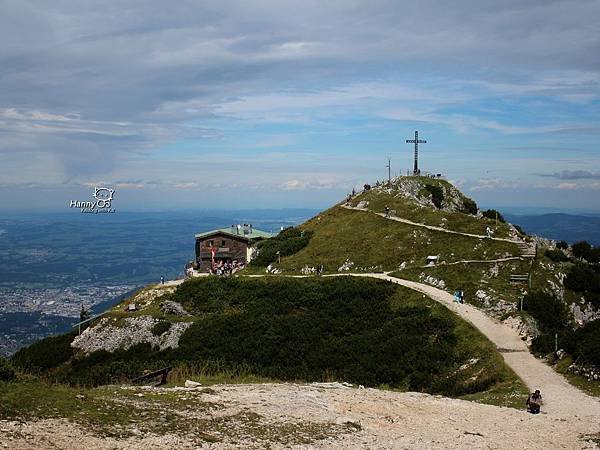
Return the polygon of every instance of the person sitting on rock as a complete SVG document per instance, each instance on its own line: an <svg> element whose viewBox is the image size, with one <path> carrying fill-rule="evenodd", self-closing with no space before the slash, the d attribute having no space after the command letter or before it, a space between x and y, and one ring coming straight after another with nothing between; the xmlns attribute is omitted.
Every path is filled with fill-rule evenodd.
<svg viewBox="0 0 600 450"><path fill-rule="evenodd" d="M526 402L527 410L529 412L533 414L537 414L540 412L540 408L543 402L542 403L542 398L541 394L539 390L535 390L535 392L529 395L529 396Z"/></svg>

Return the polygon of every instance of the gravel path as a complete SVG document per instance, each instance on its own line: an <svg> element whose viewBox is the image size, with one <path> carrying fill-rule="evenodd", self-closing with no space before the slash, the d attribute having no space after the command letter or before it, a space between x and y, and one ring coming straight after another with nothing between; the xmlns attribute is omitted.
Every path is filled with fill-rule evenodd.
<svg viewBox="0 0 600 450"><path fill-rule="evenodd" d="M447 229L441 227L423 224L395 216L387 215L384 213L379 213L373 212L365 208L354 207L346 205L342 205L341 207L349 210L365 212L369 213L370 212L383 218L415 226L424 228L435 231L471 237L479 239L487 239L497 241L507 242L515 244L522 244L522 241L505 238L489 237L485 235L481 235L461 232Z"/></svg>

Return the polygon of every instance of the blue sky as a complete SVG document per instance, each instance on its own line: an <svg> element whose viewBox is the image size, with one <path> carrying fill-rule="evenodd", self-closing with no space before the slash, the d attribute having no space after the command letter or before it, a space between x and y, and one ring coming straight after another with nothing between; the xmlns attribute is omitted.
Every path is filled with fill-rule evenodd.
<svg viewBox="0 0 600 450"><path fill-rule="evenodd" d="M230 1L208 2L179 1L166 7L164 2L140 1L90 3L70 1L45 2L3 1L0 17L0 207L6 210L62 210L71 199L87 199L96 184L115 188L115 205L122 209L324 207L340 199L354 187L386 177L387 156L392 160L392 173L402 173L412 166L412 147L404 142L417 130L428 143L421 146L421 169L443 174L481 204L488 206L529 206L600 211L600 30L594 18L600 17L599 1L496 1L414 2L349 0L342 2Z"/></svg>

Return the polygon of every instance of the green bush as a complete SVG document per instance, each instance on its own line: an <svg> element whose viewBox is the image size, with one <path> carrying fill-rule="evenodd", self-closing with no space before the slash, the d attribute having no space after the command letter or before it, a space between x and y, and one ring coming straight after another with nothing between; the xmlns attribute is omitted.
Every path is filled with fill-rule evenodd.
<svg viewBox="0 0 600 450"><path fill-rule="evenodd" d="M556 245L557 248L562 250L566 250L569 247L567 242L563 240L560 240Z"/></svg>
<svg viewBox="0 0 600 450"><path fill-rule="evenodd" d="M593 263L600 263L600 248L592 247L587 241L582 241L572 245L572 251L575 257L584 259L588 262Z"/></svg>
<svg viewBox="0 0 600 450"><path fill-rule="evenodd" d="M266 240L258 244L258 255L252 260L251 265L261 267L265 267L277 260L278 256L277 252L279 252L279 256L283 257L291 255L298 252L308 244L313 232L300 230L298 228L290 227L280 232L277 236Z"/></svg>
<svg viewBox="0 0 600 450"><path fill-rule="evenodd" d="M455 341L452 322L433 317L427 308L418 307L391 309L390 298L397 289L393 284L345 277L328 279L278 279L272 280L210 279L185 283L174 295L174 300L182 302L188 311L201 315L205 318L193 324L180 339L177 360L187 356L195 360L218 361L233 368L240 364L251 368L259 375L278 379L316 381L331 377L372 386L383 384L394 386L407 385L414 390L430 389L432 384L452 361Z"/></svg>
<svg viewBox="0 0 600 450"><path fill-rule="evenodd" d="M439 209L442 208L444 198L444 194L443 190L440 186L432 185L429 184L425 186L425 188L431 195L432 201L435 206Z"/></svg>
<svg viewBox="0 0 600 450"><path fill-rule="evenodd" d="M14 380L16 377L15 371L9 361L4 358L0 357L0 380L5 382Z"/></svg>
<svg viewBox="0 0 600 450"><path fill-rule="evenodd" d="M38 352L29 352L29 367L48 366L44 376L51 381L81 386L128 382L146 372L169 366L177 368L199 367L204 375L243 374L264 379L315 381L337 380L372 386L387 385L391 387L451 395L460 395L485 389L506 377L500 357L490 351L491 345L473 328L456 318L446 309L392 283L356 277L317 278L273 278L212 277L185 281L172 295L172 299L181 303L199 318L182 335L177 349L160 350L144 343L116 352L97 351L88 355L74 354L67 363L44 364L30 359L44 357ZM474 356L482 360L476 372L462 371L458 368Z"/></svg>
<svg viewBox="0 0 600 450"><path fill-rule="evenodd" d="M497 218L499 222L505 223L505 220L501 213L494 209L487 209L489 210L482 211L483 216L490 219L496 220L496 218Z"/></svg>
<svg viewBox="0 0 600 450"><path fill-rule="evenodd" d="M533 291L524 296L523 303L523 309L533 316L538 322L540 328L543 333L553 333L557 331L566 329L570 322L570 315L569 310L564 301L545 292L539 291Z"/></svg>
<svg viewBox="0 0 600 450"><path fill-rule="evenodd" d="M579 263L572 266L566 276L564 282L564 286L568 289L578 292L583 292L600 293L600 276L599 269L588 264Z"/></svg>
<svg viewBox="0 0 600 450"><path fill-rule="evenodd" d="M15 366L31 373L40 373L56 367L70 359L73 355L73 350L70 345L77 333L75 332L65 334L46 338L36 342L28 347L23 348L16 352L12 357L12 361Z"/></svg>
<svg viewBox="0 0 600 450"><path fill-rule="evenodd" d="M67 363L51 370L51 378L55 381L79 385L95 385L128 381L147 371L167 366L194 366L231 373L250 373L256 376L284 380L319 381L337 379L370 386L387 385L411 390L454 394L464 392L467 387L465 380L453 375L472 354L457 348L458 336L455 321L449 313L433 313L431 308L415 303L404 303L399 294L402 288L384 281L349 277L296 279L292 278L256 279L211 277L184 282L172 296L173 300L182 303L186 309L200 317L181 337L178 348L161 351L146 344L110 353L101 351L85 356L75 356ZM478 389L476 385L469 385L468 390Z"/></svg>
<svg viewBox="0 0 600 450"><path fill-rule="evenodd" d="M166 332L171 328L171 322L165 320L161 320L155 324L154 325L151 330L152 334L156 336L160 336Z"/></svg>
<svg viewBox="0 0 600 450"><path fill-rule="evenodd" d="M545 252L545 256L555 262L565 262L569 261L569 259L565 253L561 250L557 248L558 249L547 249Z"/></svg>
<svg viewBox="0 0 600 450"><path fill-rule="evenodd" d="M562 348L574 358L578 363L591 364L600 367L600 320L595 320L586 324L582 327L574 330L568 329L555 332L558 336L558 348ZM553 352L555 349L555 333L547 333L541 335L533 341L532 349L537 353L546 354Z"/></svg>
<svg viewBox="0 0 600 450"><path fill-rule="evenodd" d="M576 243L572 245L572 251L574 256L578 258L582 258L586 259L590 252L591 252L592 246L586 241L582 241Z"/></svg>
<svg viewBox="0 0 600 450"><path fill-rule="evenodd" d="M578 362L582 362L592 364L600 367L600 320L595 320L586 324L582 327L570 333L566 340L564 347Z"/></svg>
<svg viewBox="0 0 600 450"><path fill-rule="evenodd" d="M464 198L463 201L463 211L468 214L475 215L477 214L478 210L478 208L476 202L469 198Z"/></svg>

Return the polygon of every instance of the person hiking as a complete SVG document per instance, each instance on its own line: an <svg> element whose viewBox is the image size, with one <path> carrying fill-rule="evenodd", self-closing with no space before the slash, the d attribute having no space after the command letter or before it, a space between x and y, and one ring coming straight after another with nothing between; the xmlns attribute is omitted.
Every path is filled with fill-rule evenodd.
<svg viewBox="0 0 600 450"><path fill-rule="evenodd" d="M387 204L386 206L385 204L384 212L385 210L385 217L389 217L390 215L390 209Z"/></svg>
<svg viewBox="0 0 600 450"><path fill-rule="evenodd" d="M540 408L543 403L541 394L539 390L535 390L535 392L531 393L527 399L526 403L527 411L533 414L537 414L540 413Z"/></svg>
<svg viewBox="0 0 600 450"><path fill-rule="evenodd" d="M458 291L458 293L459 303L463 304L464 302L464 291L461 287Z"/></svg>
<svg viewBox="0 0 600 450"><path fill-rule="evenodd" d="M454 301L457 303L461 303L460 299L460 295L459 290L456 290L454 293Z"/></svg>

